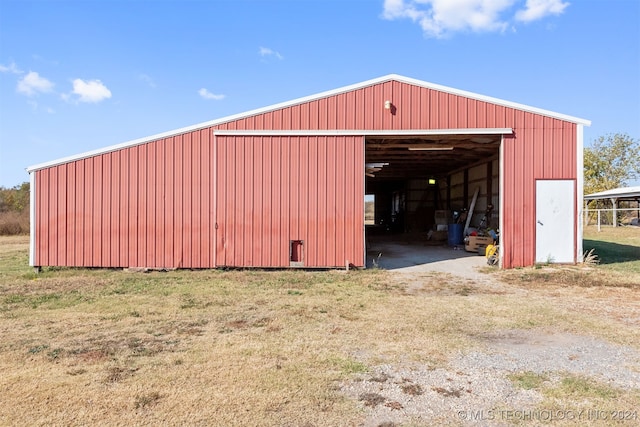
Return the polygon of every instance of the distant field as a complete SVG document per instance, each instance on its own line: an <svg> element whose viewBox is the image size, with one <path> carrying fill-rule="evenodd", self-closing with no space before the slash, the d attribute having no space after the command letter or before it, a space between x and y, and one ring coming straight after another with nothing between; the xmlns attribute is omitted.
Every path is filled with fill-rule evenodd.
<svg viewBox="0 0 640 427"><path fill-rule="evenodd" d="M636 261L623 261L621 253L633 255L640 245L637 236L620 231L595 235L588 229L586 244L594 244L606 265L595 267L532 268L490 273L476 282L435 273L414 277L421 290L410 293L406 282L385 271L188 271L129 273L119 270L53 268L36 275L28 266L28 237L0 237L0 387L1 392L0 425L95 425L356 426L363 420L364 402L346 398L340 391L340 383L383 363L412 362L434 367L445 366L451 353L480 346L479 337L496 330L537 329L590 335L614 343L640 348L640 274L636 274ZM640 395L626 390L598 394L573 389L557 392L554 402L561 407L577 401L586 407L640 406ZM506 283L499 292L486 286L487 280Z"/></svg>
<svg viewBox="0 0 640 427"><path fill-rule="evenodd" d="M366 201L368 202L365 202L365 224L370 225L376 224L375 223L375 207L374 202L370 201Z"/></svg>

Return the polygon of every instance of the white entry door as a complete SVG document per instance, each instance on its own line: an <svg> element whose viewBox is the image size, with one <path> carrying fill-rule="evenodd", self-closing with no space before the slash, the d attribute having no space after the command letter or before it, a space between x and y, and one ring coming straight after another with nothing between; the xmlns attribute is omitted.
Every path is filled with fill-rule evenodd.
<svg viewBox="0 0 640 427"><path fill-rule="evenodd" d="M550 262L557 263L575 263L575 257L575 184L575 180L536 180L536 263L543 263Z"/></svg>

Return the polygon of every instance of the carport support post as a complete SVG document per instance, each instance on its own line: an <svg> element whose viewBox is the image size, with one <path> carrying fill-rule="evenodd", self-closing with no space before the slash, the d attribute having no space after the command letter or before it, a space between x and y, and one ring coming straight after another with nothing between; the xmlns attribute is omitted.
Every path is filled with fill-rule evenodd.
<svg viewBox="0 0 640 427"><path fill-rule="evenodd" d="M613 205L613 227L617 227L617 200L616 198L612 198L610 199Z"/></svg>

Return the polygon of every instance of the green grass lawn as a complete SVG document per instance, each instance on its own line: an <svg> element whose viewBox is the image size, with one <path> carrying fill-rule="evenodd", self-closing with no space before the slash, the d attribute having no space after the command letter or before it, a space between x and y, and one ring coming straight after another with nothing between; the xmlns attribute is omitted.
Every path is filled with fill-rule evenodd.
<svg viewBox="0 0 640 427"><path fill-rule="evenodd" d="M602 267L609 270L617 271L621 273L631 273L640 274L640 227L627 226L612 228L614 227L602 227L599 233L596 226L590 226L584 228L584 241L583 246L585 253L593 248L599 260Z"/></svg>

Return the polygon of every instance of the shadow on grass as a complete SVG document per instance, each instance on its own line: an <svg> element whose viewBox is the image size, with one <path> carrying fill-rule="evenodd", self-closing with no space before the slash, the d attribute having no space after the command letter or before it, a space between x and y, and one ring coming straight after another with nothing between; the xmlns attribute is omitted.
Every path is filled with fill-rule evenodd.
<svg viewBox="0 0 640 427"><path fill-rule="evenodd" d="M601 264L612 264L633 261L640 261L640 247L598 240L589 240L585 239L583 245L585 253L593 248L598 256Z"/></svg>

